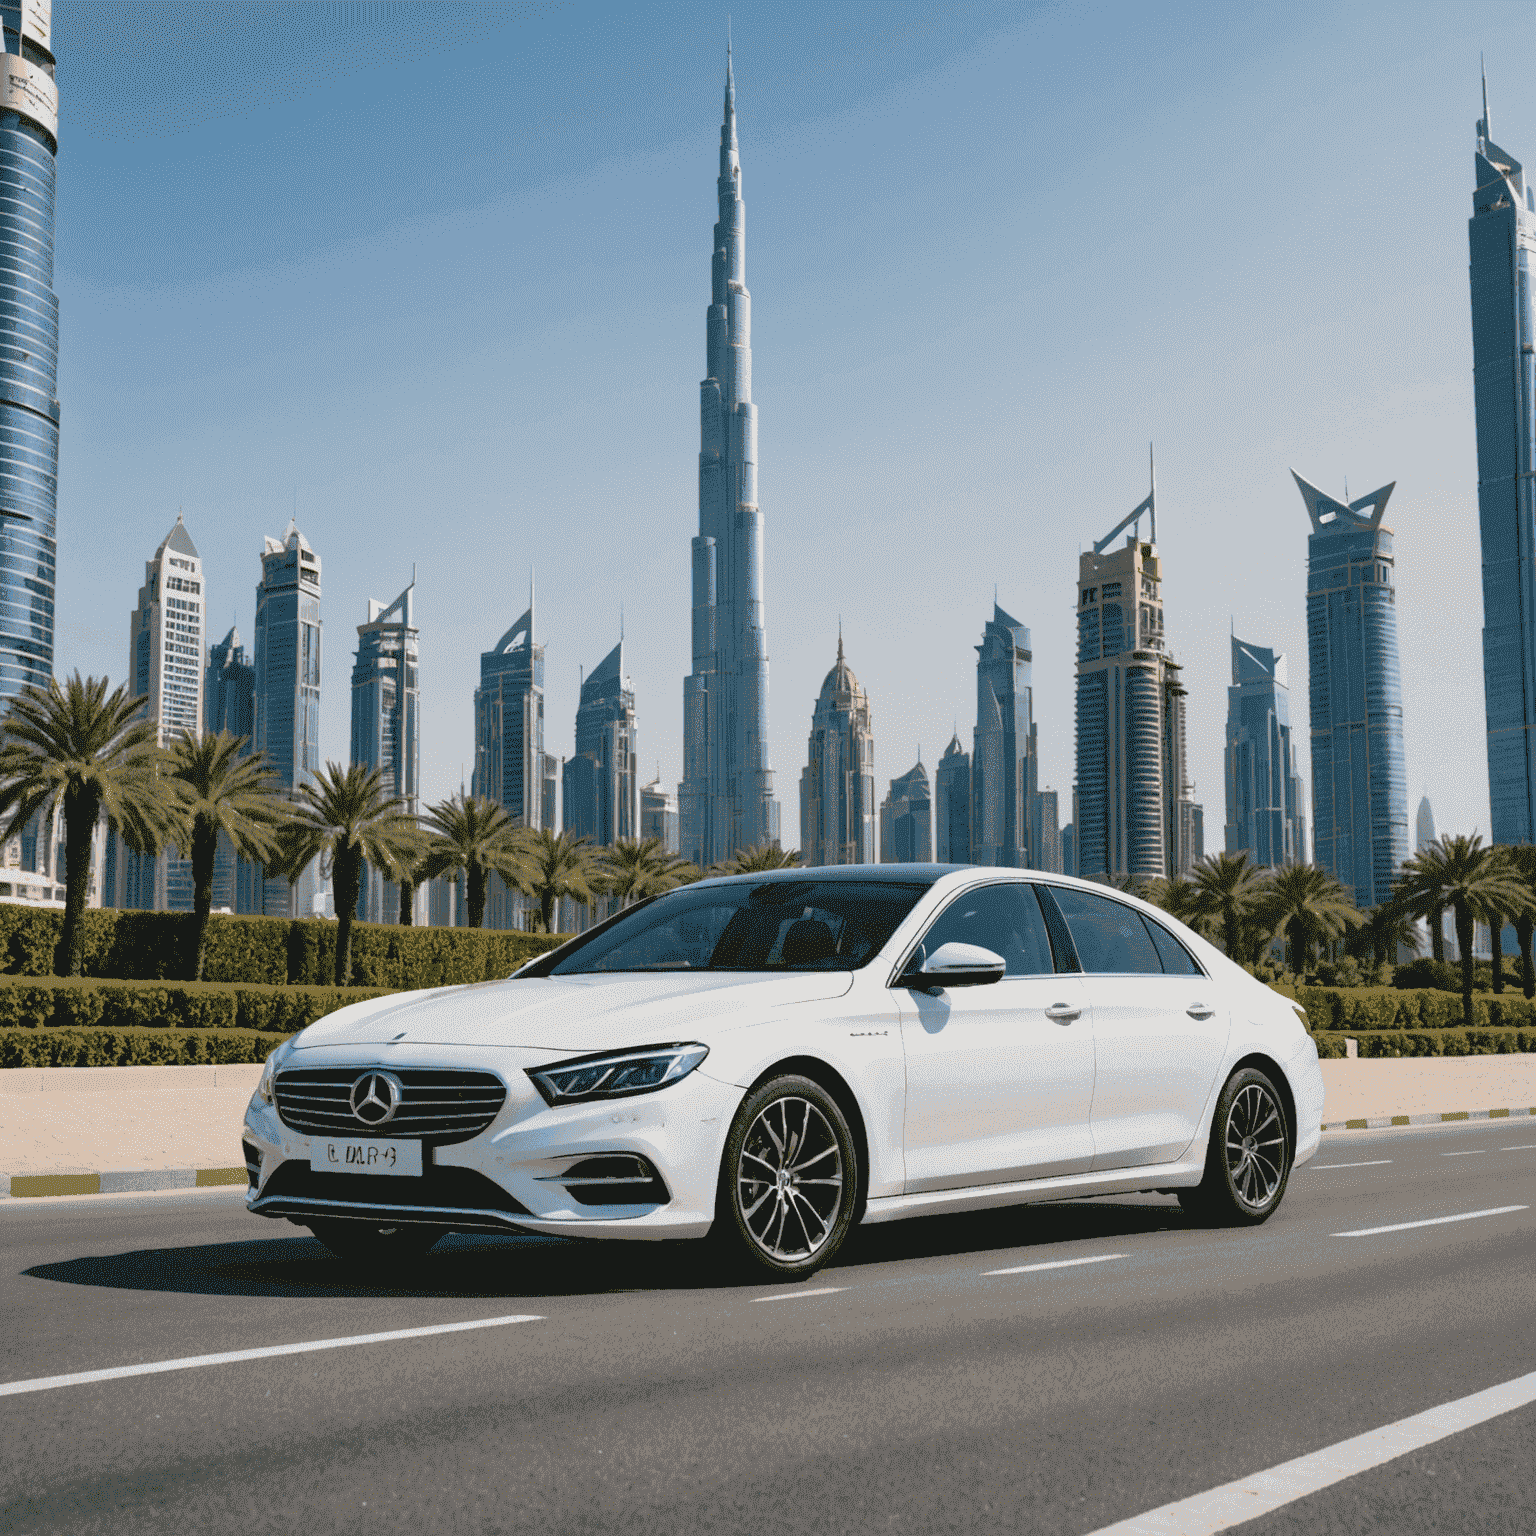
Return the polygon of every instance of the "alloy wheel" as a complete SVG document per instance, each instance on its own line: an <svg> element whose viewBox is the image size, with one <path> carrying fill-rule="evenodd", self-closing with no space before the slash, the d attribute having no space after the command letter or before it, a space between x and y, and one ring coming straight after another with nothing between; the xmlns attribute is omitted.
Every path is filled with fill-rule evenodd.
<svg viewBox="0 0 1536 1536"><path fill-rule="evenodd" d="M1262 1210L1277 1197L1285 1168L1285 1129L1281 1107L1266 1086L1251 1081L1243 1085L1232 1102L1226 1121L1225 1154L1231 1187L1241 1201L1252 1210Z"/></svg>
<svg viewBox="0 0 1536 1536"><path fill-rule="evenodd" d="M735 1177L740 1216L747 1233L766 1256L782 1264L812 1258L831 1236L843 1205L845 1173L838 1136L822 1110L805 1097L787 1095L771 1100L754 1119L742 1141Z"/></svg>

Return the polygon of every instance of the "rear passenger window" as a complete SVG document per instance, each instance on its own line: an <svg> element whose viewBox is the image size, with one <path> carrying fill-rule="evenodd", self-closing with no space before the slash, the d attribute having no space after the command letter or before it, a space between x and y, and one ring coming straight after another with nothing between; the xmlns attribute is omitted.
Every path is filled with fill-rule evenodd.
<svg viewBox="0 0 1536 1536"><path fill-rule="evenodd" d="M1105 897L1075 889L1052 886L1050 891L1066 921L1085 974L1163 974L1164 967L1141 916L1133 909Z"/></svg>
<svg viewBox="0 0 1536 1536"><path fill-rule="evenodd" d="M1157 922L1142 915L1142 919L1150 934L1165 973L1179 975L1198 975L1203 973L1185 947L1174 935Z"/></svg>
<svg viewBox="0 0 1536 1536"><path fill-rule="evenodd" d="M1022 881L980 887L959 896L946 908L922 940L925 953L930 957L943 943L958 942L979 946L1003 957L1007 976L1050 975L1054 968L1046 927L1032 887Z"/></svg>

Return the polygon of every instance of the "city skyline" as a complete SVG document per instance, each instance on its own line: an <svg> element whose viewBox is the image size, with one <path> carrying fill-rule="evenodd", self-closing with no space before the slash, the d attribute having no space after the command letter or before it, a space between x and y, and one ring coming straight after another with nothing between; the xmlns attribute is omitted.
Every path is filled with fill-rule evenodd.
<svg viewBox="0 0 1536 1536"><path fill-rule="evenodd" d="M785 186L792 175L816 207L815 199L824 196L818 188L831 183L805 176L808 161L789 131L789 119L766 116L788 106L803 114L803 104L787 87L782 48L803 18L787 22L782 39L769 33L753 34L753 21L738 17L736 63L739 80L744 57L749 65L747 104L754 203L754 287L759 290L759 353L755 394L774 423L765 501L774 525L767 566L769 608L788 613L786 593L808 605L811 615L837 604L860 615L862 622L872 622L871 610L881 604L915 607L929 627L921 651L940 660L924 660L904 636L880 647L860 674L883 713L878 768L885 776L898 764L912 762L916 741L942 739L948 735L950 720L968 690L965 657L955 655L974 643L974 635L958 640L950 631L962 627L935 613L925 600L930 587L957 592L945 562L951 557L943 547L935 551L938 567L934 581L905 558L899 562L882 557L877 543L866 580L839 594L808 592L802 596L794 590L794 563L812 548L835 566L843 557L846 534L837 524L847 523L850 534L865 514L843 518L816 528L814 545L806 538L806 475L826 469L808 429L807 406L797 399L798 385L788 393L784 391L793 374L785 370L804 363L804 346L794 338L817 312L818 295L830 296L838 291L837 284L821 277L809 283L809 268L798 273L785 263L794 254L794 241L803 239L811 226L784 198ZM1227 609L1235 608L1253 633L1263 632L1278 649L1288 650L1298 674L1292 679L1298 691L1305 687L1304 671L1298 661L1300 626L1293 601L1304 551L1299 538L1276 544L1283 568L1273 581L1257 584L1232 544L1218 562L1198 547L1202 541L1214 547L1213 503L1222 506L1222 520L1236 538L1272 517L1283 491L1283 461L1290 455L1288 442L1271 443L1264 452L1254 452L1242 418L1224 412L1217 417L1224 434L1237 427L1233 448L1224 447L1208 464L1197 464L1188 444L1188 435L1176 422L1167 431L1154 423L1166 489L1180 507L1179 527L1162 533L1165 552L1181 574L1188 593L1204 591L1203 639L1197 631L1193 597L1186 595L1181 612L1188 611L1178 634L1179 659L1185 663L1185 679L1192 697L1204 702L1191 719L1192 774L1210 806L1221 749L1221 705L1211 706L1225 682ZM1070 684L1064 687L1062 679L1070 678L1070 663L1065 666L1059 607L1046 579L1054 571L1058 581L1063 544L1074 547L1086 536L1078 509L1107 495L1124 496L1127 481L1135 477L1121 472L1118 460L1131 435L1151 435L1139 423L1125 420L1117 404L1111 400L1107 413L1093 422L1092 433L1095 448L1105 447L1102 435L1106 430L1116 434L1112 454L1098 454L1088 461L1100 467L1072 494L1064 494L1061 468L1043 460L1027 422L1021 423L1010 406L1008 433L1030 460L1030 470L1016 491L997 503L997 516L1007 510L1012 530L1001 542L989 534L989 498L963 478L955 484L960 497L953 520L966 534L966 540L995 543L1002 557L996 567L971 577L972 592L955 595L955 605L968 607L989 592L994 577L1003 583L1010 608L1030 616L1036 645L1036 717L1041 722L1042 778L1063 790L1063 800L1070 784ZM1445 100L1458 109L1437 114L1432 157L1394 149L1393 172L1399 197L1407 191L1421 207L1426 250L1433 252L1443 247L1459 274L1451 284L1436 280L1430 291L1432 317L1443 310L1449 339L1446 373L1451 394L1451 424L1470 407L1470 350L1464 289L1466 246L1460 228L1465 217L1467 128L1477 100L1475 51L1464 42L1458 78L1452 81L1447 73L1455 62L1443 53L1447 38L1437 33L1434 40L1442 50L1431 57L1440 74L1436 75L1434 101ZM286 521L293 483L297 480L303 526L321 547L339 548L350 536L345 514L351 471L345 461L356 445L344 450L337 467L343 479L318 482L300 461L282 473L285 484L269 486L269 494L254 512L245 493L244 511L220 497L209 498L198 486L197 455L190 462L192 482L180 496L174 482L151 515L136 523L135 543L141 547L167 511L174 512L179 499L199 529L199 542L209 562L212 593L210 629L222 633L232 619L238 620L242 634L249 634L250 610L227 600L246 584L237 567L232 575L217 546L231 536L226 530L244 525L243 543L248 544L250 524L258 517L276 516L276 506ZM676 666L677 650L686 653L687 634L676 635L673 605L687 597L678 592L675 563L678 557L677 538L687 536L686 504L675 501L669 488L664 522L656 518L656 499L649 489L644 494L642 515L649 530L636 572L640 582L661 595L648 597L630 590L631 627L635 635L637 688L656 701L647 714L646 761L661 758L664 779L675 783L680 775L680 712L667 705L667 690L676 690L676 678L687 670L686 655ZM468 732L453 717L462 717L469 711L465 684L451 681L455 667L460 678L473 669L473 655L485 644L485 629L495 633L495 619L485 622L488 604L471 579L466 593L472 600L462 602L459 578L451 579L440 558L425 540L422 547L423 587L431 603L443 611L442 644L428 661L428 675L424 678L426 757L423 763L424 795L430 801L457 787ZM696 55L676 77L687 82L686 114L678 117L688 142L683 151L668 149L663 187L683 190L675 197L666 189L661 197L666 229L675 233L662 246L669 271L674 263L670 252L676 247L681 266L694 258L685 256L690 230L696 251L700 199L697 197L702 147L711 159L715 147L710 143L718 123L718 88L709 79L717 80L718 43L703 39ZM1371 429L1365 434L1348 434L1355 445L1349 456L1336 450L1342 436L1336 429L1328 434L1318 459L1312 460L1311 406L1294 402L1284 394L1283 384L1275 383L1275 399L1285 401L1279 414L1280 438L1306 436L1308 462L1319 464L1318 480L1337 494L1347 469L1352 483L1373 462L1388 464L1400 477L1399 500L1414 510L1424 526L1426 539L1433 528L1438 487L1423 471L1410 472L1387 450L1406 429L1398 424L1396 406L1391 420L1373 406L1364 405L1363 414ZM1427 691L1453 680L1448 697L1453 707L1466 690L1465 667L1453 668L1457 647L1448 637L1465 633L1455 581L1459 552L1446 562L1451 585L1434 593L1405 584L1400 596L1404 623L1419 625L1417 638L1404 628L1404 648L1414 648L1418 678L1405 686ZM529 515L537 505L525 505L511 538L503 542L511 559L535 558L547 571L548 638L560 656L573 662L582 653L572 637L577 627L578 605L571 596L571 577L558 557L559 529ZM1413 793L1430 790L1448 825L1468 826L1478 822L1475 816L1453 814L1462 784L1477 781L1483 766L1474 760L1467 771L1452 770L1463 734L1453 713L1450 726L1430 734L1427 711L1408 709L1410 720L1427 722L1408 726L1424 733L1424 746L1415 748L1410 740L1409 765ZM961 79L978 88L976 110L1002 111L986 97L1002 56L990 63L974 35L952 49L946 40L934 65L912 74L913 61L901 62L902 77L920 93L951 90ZM838 391L849 418L851 434L842 434L842 450L863 467L873 466L877 450L892 466L909 464L899 451L890 451L889 428L872 438L868 432L872 422L859 397L870 403L878 396L884 409L894 409L892 421L906 420L910 391L904 394L900 380L883 380L875 391L862 387L850 396L844 386ZM824 661L814 671L804 661L796 661L792 630L781 624L773 636L776 690L783 701L774 716L773 755L781 766L787 761L793 764L799 728L783 717L814 683ZM642 334L634 336L635 347L643 340L649 363L649 390L681 391L681 406L675 401L667 409L687 415L692 385L698 377L697 363L686 364L686 353L696 351L696 339L680 337L674 342L670 329L665 339L642 319ZM101 332L101 310L90 291L60 289L70 318L66 370L73 366L78 377L89 358L109 358L116 331ZM333 557L333 584L345 580L351 589L336 588L344 612L381 585L388 575L377 572L391 544L398 564L400 540L396 532L383 539L379 551L351 549L345 574ZM846 106L838 106L836 120L852 129L849 168L862 167L867 172L875 163L861 117L872 82L852 68L837 67L838 80L853 86ZM935 507L931 488L920 478L912 482L912 495L891 500L889 482L877 476L870 486L884 509L881 522L891 526L895 547L912 548L910 516L920 507ZM906 333L912 330L914 315L908 312L906 291L892 291L882 274L895 270L883 264L888 253L900 253L908 241L907 231L899 223L883 222L886 245L880 253L872 294ZM569 755L576 679L572 665L563 665L549 691L550 748L556 755ZM1285 203L1286 185L1275 194L1276 203L1298 213L1305 206L1309 216L1344 197L1347 179L1336 167L1320 163L1310 180L1307 204ZM322 705L323 757L346 758L346 712L344 690L336 698L334 689ZM94 203L87 197L100 189L89 157L99 156L100 139L71 148L71 174L84 179L72 194L77 212ZM1363 291L1351 277L1352 265L1333 254L1326 263L1307 258L1307 270L1313 274L1326 268L1337 278L1338 293L1327 306L1330 317ZM1002 203L994 213L1000 221L995 236L1005 245L1018 240L1021 182L1010 177L1004 184ZM1114 135L1115 119L1101 111L1087 113L1082 122L1084 153L1101 156ZM1132 146L1129 141L1114 140L1127 153L1123 169L1114 175L1155 172L1147 188L1166 191L1173 185L1156 163L1148 162L1144 146ZM1470 433L1457 453L1452 477L1465 527L1471 485ZM1160 365L1173 361L1172 398L1181 399L1180 410L1192 422L1203 416L1192 409L1186 386L1178 382L1178 348L1160 340L1155 350ZM65 438L69 451L82 455L90 444L102 442L100 409L93 407L89 393L83 396L77 421L91 425L85 441ZM1421 375L1398 367L1394 354L1387 353L1395 389L1409 391L1408 420L1423 394ZM952 470L955 461L945 437L952 435L953 420L942 415L936 431L924 436L924 447ZM132 466L143 461L131 454L123 462L128 474L116 477L127 498L123 510L132 517L147 480L132 472ZM1079 388L1070 367L1065 375L1058 373L1061 403L1047 414L1059 426L1064 412L1079 413L1082 410L1074 392ZM548 484L541 462L543 451L530 456L525 450L516 455L520 474L531 467L534 479L527 486L534 503L541 501ZM600 585L595 600L616 605L626 590L600 560L594 573ZM1216 238L1236 237L1249 213L1241 195L1230 204ZM66 480L80 497L88 489L93 465L77 456L65 464ZM1030 345L1039 362L1029 373L1050 372L1055 340L1049 326ZM1501 137L1507 142L1517 142L1523 121L1529 121L1516 100L1502 114ZM452 625L465 622L453 607L477 617L480 625L478 644L455 643ZM1340 379L1327 371L1322 391L1341 420L1362 415L1362 408L1338 409ZM1169 111L1176 114L1189 86L1182 64L1167 82ZM850 377L844 363L864 366L836 340L830 357L832 377L844 382ZM1052 281L1053 302L1073 307L1074 277L1063 269ZM657 462L664 451L674 456L688 439L669 428L665 434L646 431L657 443ZM64 569L82 586L65 591L65 602L72 601L70 590L90 596L90 576L77 557L72 567L66 558ZM989 33L993 41L987 45L1006 54L1024 41L1016 28ZM1135 288L1112 306L1121 325L1145 322L1130 313L1138 299ZM94 524L88 496L76 527L103 535L109 546L114 535L110 525ZM1490 49L1490 58L1499 60L1495 78L1490 81L1497 116L1497 71L1506 71L1519 49ZM643 219L637 224L633 200L626 198L613 214L638 234L647 227ZM647 417L629 412L631 420L616 442L616 452L627 453L636 430ZM153 378L161 375L158 360L168 355L158 339L143 360ZM1028 109L1010 108L1004 116L1016 120L1026 135L1033 120ZM59 669L67 672L73 662L93 667L79 651L60 655ZM1037 183L1042 197L1054 186L1048 173L1032 170L1028 180ZM935 352L930 348L930 360L946 378L948 343ZM835 475L827 481L828 493L844 501L847 482ZM642 184L659 169L660 162L635 163ZM1028 241L1016 249L1025 271L1035 271ZM118 643L97 670L116 675ZM187 312L205 322L210 312L206 301L195 302ZM1284 78L1284 61L1265 54L1264 66ZM219 128L219 143L233 144L240 138L232 129ZM690 281L680 267L676 291L685 299ZM1006 330L1018 324L1018 314L1010 309L1001 316ZM314 278L313 267L305 268L301 239L300 270L306 284ZM1416 253L1415 280L1423 283L1423 249ZM92 82L93 101L113 99L103 95L99 78ZM72 100L85 86L75 82L78 77L65 81ZM1441 159L1453 164L1454 177L1439 174ZM464 443L472 460L475 451L474 427ZM1213 316L1220 313L1222 293L1212 292ZM928 196L922 176L914 186L914 196ZM83 244L77 222L73 243L78 258ZM1393 110L1391 100L1375 99L1376 110ZM693 325L685 314L674 321L680 331ZM173 317L166 338L179 336L179 324ZM928 332L920 327L918 344L929 348ZM793 845L793 823L784 827L786 844ZM1086 346L1094 345L1091 327L1082 334ZM239 432L238 415L230 418L229 432ZM674 353L686 365L679 371L669 359ZM673 471L661 482L671 488L677 482ZM683 114L684 96L673 94L679 113ZM338 500L324 487L333 484L342 491ZM645 313L643 300L626 298L625 304L640 303L639 316ZM963 221L957 232L963 245L968 227ZM1151 323L1158 311L1146 308L1145 323ZM151 144L156 164L161 157L161 148ZM233 357L230 366L239 371L245 364ZM864 175L872 190L880 178ZM1273 316L1266 321L1266 330L1275 333ZM61 517L61 527L68 533L68 513ZM452 591L454 603L443 603L442 596ZM817 429L825 440L840 435ZM636 292L632 283L622 285L627 295ZM76 398L67 378L65 396ZM694 292L697 286L697 264L692 267ZM954 441L956 452L966 440L963 435ZM1443 404L1437 401L1436 416L1445 415ZM898 140L904 131L900 122L894 125ZM835 348L842 347L844 360L835 359ZM1038 272L1030 279L1040 293ZM295 313L309 315L302 301ZM1239 114L1237 131L1247 133ZM144 439L145 447L157 440L153 435ZM490 328L494 330L499 318L493 313ZM1004 398L1019 400L1017 389ZM1405 560L1406 544L1413 534L1403 534ZM102 107L93 106L99 124ZM1288 259L1294 265L1297 259L1293 248ZM77 318L76 304L87 307ZM765 345L773 327L772 348ZM786 435L781 439L780 410ZM1081 465L1072 469L1082 481ZM1427 497L1423 515L1416 510ZM772 216L764 204L772 199ZM466 512L474 504L473 498L465 503ZM877 346L874 356L887 355ZM1300 141L1305 152L1311 140ZM382 515L389 515L386 497ZM792 745L786 756L786 736ZM874 339L884 327L871 331ZM1454 619L1453 630L1443 627ZM1177 304L1179 289L1170 301Z"/></svg>

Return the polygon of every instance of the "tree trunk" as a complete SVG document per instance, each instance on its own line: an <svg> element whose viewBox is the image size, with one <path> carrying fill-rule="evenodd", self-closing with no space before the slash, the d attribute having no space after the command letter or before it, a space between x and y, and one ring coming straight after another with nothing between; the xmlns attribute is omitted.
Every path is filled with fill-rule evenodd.
<svg viewBox="0 0 1536 1536"><path fill-rule="evenodd" d="M1470 1029L1473 1025L1473 946L1474 924L1471 909L1465 901L1458 900L1453 907L1455 931L1461 959L1463 1014L1463 1027Z"/></svg>
<svg viewBox="0 0 1536 1536"><path fill-rule="evenodd" d="M485 867L474 860L466 866L466 889L467 927L477 929L483 926L486 902L487 874Z"/></svg>
<svg viewBox="0 0 1536 1536"><path fill-rule="evenodd" d="M362 883L363 861L361 851L356 845L346 845L336 851L333 864L333 893L337 922L337 935L335 969L335 985L342 988L350 983L350 941Z"/></svg>
<svg viewBox="0 0 1536 1536"><path fill-rule="evenodd" d="M55 958L55 975L78 976L82 973L84 944L83 916L88 898L90 868L96 822L100 807L99 795L92 790L66 791L63 803L63 817L65 825L65 909L60 943Z"/></svg>
<svg viewBox="0 0 1536 1536"><path fill-rule="evenodd" d="M1301 919L1293 916L1286 925L1287 953L1289 967L1293 974L1299 977L1302 973L1301 966Z"/></svg>
<svg viewBox="0 0 1536 1536"><path fill-rule="evenodd" d="M1521 960L1521 975L1523 995L1529 1000L1536 996L1536 962L1533 962L1532 942L1536 932L1536 916L1528 912L1516 918L1515 926Z"/></svg>
<svg viewBox="0 0 1536 1536"><path fill-rule="evenodd" d="M401 926L413 926L414 918L414 900L416 889L416 882L403 878L399 883L400 900L399 909L399 922Z"/></svg>
<svg viewBox="0 0 1536 1536"><path fill-rule="evenodd" d="M218 834L215 826L207 817L200 815L195 819L192 837L191 859L194 887L192 980L200 982L204 975L206 941L212 898L212 882L216 857Z"/></svg>
<svg viewBox="0 0 1536 1536"><path fill-rule="evenodd" d="M1240 936L1240 927L1236 907L1229 902L1223 912L1224 946L1227 956L1235 962L1239 960Z"/></svg>
<svg viewBox="0 0 1536 1536"><path fill-rule="evenodd" d="M1435 907L1429 917L1429 922L1432 958L1438 963L1445 964L1445 954L1443 920L1443 907Z"/></svg>
<svg viewBox="0 0 1536 1536"><path fill-rule="evenodd" d="M552 926L555 904L557 898L553 888L547 886L540 894L540 919L543 932L550 933L554 930Z"/></svg>
<svg viewBox="0 0 1536 1536"><path fill-rule="evenodd" d="M1504 981L1502 970L1502 960L1503 954L1502 935L1503 919L1501 914L1492 914L1489 919L1492 962L1492 989L1495 994L1502 994Z"/></svg>

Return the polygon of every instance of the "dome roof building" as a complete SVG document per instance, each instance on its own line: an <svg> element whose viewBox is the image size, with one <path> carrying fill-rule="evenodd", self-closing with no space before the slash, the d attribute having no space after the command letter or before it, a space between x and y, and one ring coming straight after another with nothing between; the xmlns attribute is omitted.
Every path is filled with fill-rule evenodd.
<svg viewBox="0 0 1536 1536"><path fill-rule="evenodd" d="M842 638L839 634L837 659L824 681L813 714L807 765L801 779L801 862L806 866L871 863L876 860L872 718L868 698L845 659Z"/></svg>

